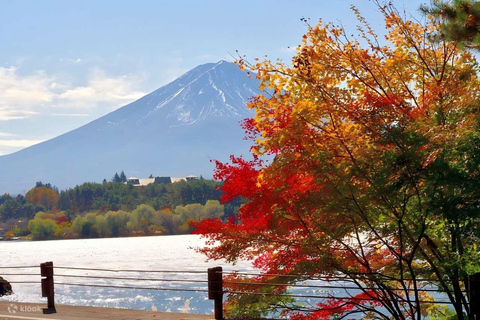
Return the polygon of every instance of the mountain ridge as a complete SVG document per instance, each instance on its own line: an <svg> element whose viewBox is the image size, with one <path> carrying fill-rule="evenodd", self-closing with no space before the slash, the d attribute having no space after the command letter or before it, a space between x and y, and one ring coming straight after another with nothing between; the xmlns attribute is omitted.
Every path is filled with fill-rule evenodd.
<svg viewBox="0 0 480 320"><path fill-rule="evenodd" d="M198 66L171 82L137 100L73 130L51 139L8 155L0 156L0 192L21 192L34 186L36 181L49 182L61 188L71 187L76 184L88 181L100 182L117 171L123 170L130 175L147 176L152 173L158 175L182 176L192 174L211 177L213 168L211 159L227 160L230 154L248 154L248 143L243 139L244 134L238 122L254 114L245 106L249 98L260 93L257 80L248 76L231 63L223 61Z"/></svg>

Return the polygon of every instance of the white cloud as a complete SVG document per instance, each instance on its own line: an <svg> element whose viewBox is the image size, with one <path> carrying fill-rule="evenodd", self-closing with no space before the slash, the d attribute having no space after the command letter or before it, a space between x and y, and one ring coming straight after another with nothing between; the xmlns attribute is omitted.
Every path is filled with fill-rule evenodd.
<svg viewBox="0 0 480 320"><path fill-rule="evenodd" d="M19 75L15 67L4 68L0 66L0 120L5 120L22 119L37 113L32 108L46 105L53 101L55 95L49 88L52 79L41 72L37 72L33 74L25 76Z"/></svg>
<svg viewBox="0 0 480 320"><path fill-rule="evenodd" d="M82 104L85 106L96 106L92 103L109 102L121 102L123 103L135 100L145 95L145 92L135 90L134 87L140 80L134 76L128 76L110 77L106 75L104 71L97 69L90 71L89 79L87 85L74 88L67 90L59 95L58 98L65 101L74 102L74 105Z"/></svg>
<svg viewBox="0 0 480 320"><path fill-rule="evenodd" d="M0 132L0 155L8 154L40 142L44 140L33 140L29 137L37 137L34 132L39 125L40 121L48 127L55 127L59 122L71 124L72 128L83 124L92 118L100 116L137 99L146 94L138 89L145 79L145 75L138 76L130 75L110 75L99 69L93 69L80 76L85 76L85 80L78 82L80 77L67 73L49 74L44 71L26 72L21 68L0 66L0 128L6 131L13 126L17 135L13 135L7 132ZM74 59L69 63L82 63L83 59ZM5 125L7 121L16 121Z"/></svg>
<svg viewBox="0 0 480 320"><path fill-rule="evenodd" d="M0 132L0 138L9 137L13 137L18 135L6 132Z"/></svg>
<svg viewBox="0 0 480 320"><path fill-rule="evenodd" d="M28 147L32 145L37 144L43 141L44 140L37 140L21 139L15 140L17 139L10 140L0 139L0 148L6 148L4 147L11 148L23 148Z"/></svg>
<svg viewBox="0 0 480 320"><path fill-rule="evenodd" d="M92 70L88 73L85 85L74 86L59 78L41 71L26 75L21 74L17 68L13 67L5 68L0 66L0 121L24 119L37 115L54 115L87 116L82 110L96 108L108 112L138 98L142 97L146 93L135 89L142 80L132 75L111 76L99 69ZM70 111L66 112L58 112L62 108ZM82 60L77 58L78 62Z"/></svg>
<svg viewBox="0 0 480 320"><path fill-rule="evenodd" d="M0 121L16 120L20 119L24 119L32 116L38 114L38 112L26 110L17 110L6 107L7 108L0 108Z"/></svg>
<svg viewBox="0 0 480 320"><path fill-rule="evenodd" d="M19 150L20 149L28 147L39 143L45 141L43 140L21 139L11 139L13 140L0 139L0 155L3 155L11 153Z"/></svg>

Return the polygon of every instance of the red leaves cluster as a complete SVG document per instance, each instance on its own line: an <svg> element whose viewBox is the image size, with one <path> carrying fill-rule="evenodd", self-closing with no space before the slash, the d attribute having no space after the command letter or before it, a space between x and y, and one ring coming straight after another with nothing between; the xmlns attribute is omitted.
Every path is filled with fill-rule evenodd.
<svg viewBox="0 0 480 320"><path fill-rule="evenodd" d="M255 260L255 266L267 272L279 273L287 273L292 271L303 262L317 258L312 256L309 248L298 247L295 243L308 237L313 224L312 217L304 212L314 213L315 207L315 198L324 187L306 170L301 170L303 164L299 162L289 170L285 168L281 175L275 175L262 168L263 162L255 157L250 161L232 156L229 163L216 162L215 178L224 180L222 201L226 202L240 196L248 200L246 204L242 206L236 220L231 218L226 224L217 219L204 220L196 225L195 233L207 236L213 244L216 240L221 241L223 245L213 248L207 248L200 250L212 258L225 258L234 260L240 257ZM262 246L270 241L282 241L273 246Z"/></svg>
<svg viewBox="0 0 480 320"><path fill-rule="evenodd" d="M359 305L368 305L373 307L377 306L381 306L381 304L378 300L378 298L373 290L365 290L367 291L358 294L348 299L340 299L332 298L320 303L316 303L316 310L306 315L302 313L298 313L291 315L291 320L329 320L332 316L339 315L343 315L348 312L352 310Z"/></svg>
<svg viewBox="0 0 480 320"><path fill-rule="evenodd" d="M255 191L254 187L256 184L259 172L258 170L262 165L263 161L256 157L251 161L247 161L240 157L234 157L233 154L230 158L231 163L223 163L217 160L215 161L216 167L214 179L221 180L225 182L222 188L222 201L227 202L232 200L236 197L241 196L248 198L252 197Z"/></svg>

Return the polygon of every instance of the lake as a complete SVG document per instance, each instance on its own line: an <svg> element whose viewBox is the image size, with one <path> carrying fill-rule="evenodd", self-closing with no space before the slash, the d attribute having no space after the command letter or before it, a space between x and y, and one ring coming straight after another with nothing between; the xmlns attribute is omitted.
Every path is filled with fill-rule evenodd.
<svg viewBox="0 0 480 320"><path fill-rule="evenodd" d="M94 279L62 277L63 275L126 277L147 279L198 280L207 280L206 269L215 266L222 266L225 271L239 270L243 272L254 271L250 263L242 262L234 266L218 261L205 262L205 257L191 248L201 246L205 243L196 235L173 236L62 240L38 241L0 242L0 266L36 266L43 262L52 261L55 267L81 267L101 269L204 271L204 274L147 273L133 272L124 273L81 270L55 269L55 302L59 304L96 306L177 312L211 314L213 309L213 301L207 299L207 292L158 291L154 290L86 287L63 285L57 283L71 283L124 286L158 287L173 289L206 289L206 283L188 283L169 281L163 282L148 280L137 281L113 279ZM38 281L38 284L12 284L15 294L1 298L2 300L23 302L46 303L46 298L41 298L39 267L32 269L0 269L0 276L7 273L21 273L38 274L31 276L3 276L9 281Z"/></svg>

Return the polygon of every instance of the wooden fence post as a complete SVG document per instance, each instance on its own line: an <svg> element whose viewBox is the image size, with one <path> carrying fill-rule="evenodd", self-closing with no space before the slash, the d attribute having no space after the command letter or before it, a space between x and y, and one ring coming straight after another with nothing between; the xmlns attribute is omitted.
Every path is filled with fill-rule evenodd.
<svg viewBox="0 0 480 320"><path fill-rule="evenodd" d="M53 276L54 272L53 267L53 262L48 262L44 263L41 263L40 266L41 275L42 279L41 278L42 297L47 297L47 308L44 308L43 311L44 314L51 314L56 312L54 301L54 281Z"/></svg>
<svg viewBox="0 0 480 320"><path fill-rule="evenodd" d="M217 320L223 320L223 278L222 267L208 268L208 297L210 300L214 300L214 318Z"/></svg>
<svg viewBox="0 0 480 320"><path fill-rule="evenodd" d="M470 310L469 315L472 319L480 319L480 273L476 273L476 274L469 276L468 289L468 297Z"/></svg>

